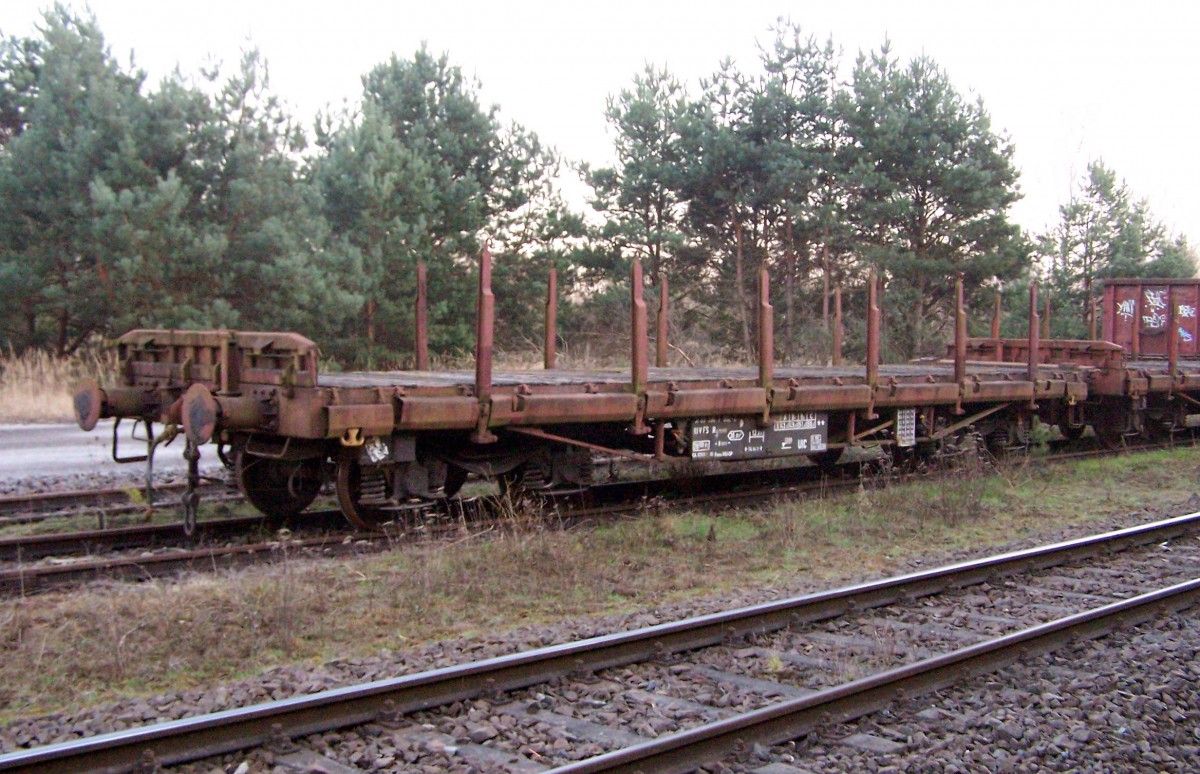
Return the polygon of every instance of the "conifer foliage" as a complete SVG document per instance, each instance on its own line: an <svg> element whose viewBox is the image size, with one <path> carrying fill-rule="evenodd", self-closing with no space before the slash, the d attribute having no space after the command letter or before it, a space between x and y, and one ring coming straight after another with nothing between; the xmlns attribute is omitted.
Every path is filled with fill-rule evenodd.
<svg viewBox="0 0 1200 774"><path fill-rule="evenodd" d="M614 164L568 164L530 129L503 117L449 56L425 49L381 62L363 76L361 98L342 114L320 114L310 129L273 95L266 58L251 48L234 64L157 82L111 55L97 21L56 5L32 37L0 37L0 347L67 352L134 327L297 329L322 344L326 356L346 366L411 366L417 264L428 266L431 348L437 356L470 351L474 325L475 259L487 243L496 261L497 339L504 347L532 346L539 332L547 271L557 269L561 337L616 352L627 317L629 263L640 259L652 286L670 282L672 345L744 359L756 345L754 301L758 266L768 265L777 315L775 351L787 361L820 361L828 357L832 297L841 287L848 320L863 319L864 278L873 270L883 277L890 355L913 356L937 352L946 333L954 278L961 273L977 303L996 280L1019 285L1043 274L1074 315L1057 315L1064 333L1080 335L1099 278L1117 275L1189 276L1196 269L1187 240L1171 235L1102 163L1092 164L1055 229L1032 240L1008 219L1020 191L1010 140L994 129L982 100L962 94L935 61L923 56L903 63L886 43L846 64L838 47L785 20L776 24L750 70L726 59L695 85L674 76L667 65L648 65L596 112L612 133ZM590 189L588 212L565 202L559 184L573 165ZM853 357L862 332L850 326L847 356Z"/></svg>

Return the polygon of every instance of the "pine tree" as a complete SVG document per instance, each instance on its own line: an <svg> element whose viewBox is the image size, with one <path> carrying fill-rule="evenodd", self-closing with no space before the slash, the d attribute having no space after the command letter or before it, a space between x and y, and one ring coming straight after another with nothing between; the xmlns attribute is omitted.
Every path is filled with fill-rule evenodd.
<svg viewBox="0 0 1200 774"><path fill-rule="evenodd" d="M5 320L5 342L14 346L45 345L60 353L68 353L104 326L105 317L120 300L122 288L114 282L113 267L93 239L92 186L101 185L117 190L154 183L154 172L136 152L135 123L146 107L140 93L143 74L125 72L109 53L94 19L80 19L59 6L46 14L42 41L36 45L9 40L4 63L6 139L0 159L0 278L17 311Z"/></svg>
<svg viewBox="0 0 1200 774"><path fill-rule="evenodd" d="M689 103L683 85L666 70L647 65L643 72L635 75L632 87L609 99L605 116L613 132L617 166L597 169L584 168L585 177L594 192L593 207L607 218L600 236L614 252L642 261L651 284L657 285L662 277L679 275L677 258L684 241L681 220L683 216L682 179L687 162L682 136Z"/></svg>
<svg viewBox="0 0 1200 774"><path fill-rule="evenodd" d="M883 271L887 284L890 330L902 354L909 357L938 350L933 334L946 324L956 275L963 274L970 297L980 303L991 278L1016 278L1028 264L1028 248L1018 228L1008 221L1007 209L1018 197L1011 145L994 131L982 101L968 102L960 96L943 70L926 57L918 57L902 68L885 45L878 52L860 55L855 67L851 89L841 103L847 141L843 151L849 214L862 258Z"/></svg>
<svg viewBox="0 0 1200 774"><path fill-rule="evenodd" d="M1100 294L1100 279L1117 277L1192 277L1196 270L1195 257L1185 238L1168 234L1164 225L1153 216L1146 200L1136 200L1116 172L1099 160L1089 163L1084 180L1077 184L1070 200L1059 208L1060 219L1055 227L1039 236L1037 251L1057 306L1068 312L1054 318L1055 334L1079 339L1088 336L1098 325L1094 319Z"/></svg>
<svg viewBox="0 0 1200 774"><path fill-rule="evenodd" d="M462 311L473 307L474 285L468 280L485 235L507 240L496 245L498 274L509 260L519 260L530 209L554 207L545 185L557 165L552 153L542 147L535 136L518 126L502 127L497 108L480 105L477 86L444 56L435 56L422 47L411 59L392 58L365 75L362 113L337 125L327 119L317 138L326 155L314 161L314 178L320 186L333 238L339 240L361 266L358 291L364 296L358 324L345 332L346 339L366 338L366 359L399 362L412 353L411 320L417 262L428 264L430 347L444 351L470 348L475 320Z"/></svg>

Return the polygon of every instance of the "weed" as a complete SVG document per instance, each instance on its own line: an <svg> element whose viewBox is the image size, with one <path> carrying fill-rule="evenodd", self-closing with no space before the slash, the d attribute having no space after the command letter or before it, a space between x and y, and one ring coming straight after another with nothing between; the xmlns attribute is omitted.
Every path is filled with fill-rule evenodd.
<svg viewBox="0 0 1200 774"><path fill-rule="evenodd" d="M1034 417L1031 428L1030 439L1030 454L1036 457L1043 457L1049 455L1049 442L1059 436L1055 426L1043 423L1038 417Z"/></svg>

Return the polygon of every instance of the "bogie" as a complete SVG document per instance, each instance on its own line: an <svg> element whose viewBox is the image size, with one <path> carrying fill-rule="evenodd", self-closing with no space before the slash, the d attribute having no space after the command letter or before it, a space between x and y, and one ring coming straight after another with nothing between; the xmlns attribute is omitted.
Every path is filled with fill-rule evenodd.
<svg viewBox="0 0 1200 774"><path fill-rule="evenodd" d="M311 457L295 460L258 456L249 452L243 447L234 451L234 466L235 476L239 489L251 504L273 522L281 522L305 510L317 497L325 477L324 462L321 457Z"/></svg>

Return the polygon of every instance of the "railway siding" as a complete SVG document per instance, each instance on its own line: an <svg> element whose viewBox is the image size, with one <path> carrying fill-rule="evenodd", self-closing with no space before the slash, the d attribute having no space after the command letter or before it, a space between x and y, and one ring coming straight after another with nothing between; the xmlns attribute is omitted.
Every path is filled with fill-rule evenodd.
<svg viewBox="0 0 1200 774"><path fill-rule="evenodd" d="M89 382L75 394L79 425L87 430L109 415L165 428L147 444L147 456L181 429L188 439L189 481L198 485L197 449L213 439L227 448L242 491L254 506L273 518L286 517L307 508L326 479L332 478L343 515L358 529L376 529L413 504L452 498L470 475L498 478L507 490L577 490L588 485L587 454L597 451L657 463L806 455L825 465L847 448L882 447L903 466L935 457L973 433L999 451L1028 446L1035 421L1057 427L1064 436L1077 438L1090 426L1106 446L1119 446L1135 435L1169 439L1200 422L1200 359L1182 357L1172 332L1162 359L1141 355L1136 335L1130 348L1109 342L1042 339L1033 286L1026 339L1002 339L995 319L993 339L968 338L962 279L957 282L954 334L945 359L898 364L880 363L881 319L878 278L869 279L866 360L863 366L781 367L774 362L768 271L759 271L757 368L670 368L663 345L654 369L648 364L649 332L641 268L635 261L631 275L630 362L628 372L554 369L554 353L547 349L544 370L495 370L490 258L485 250L480 262L474 372L391 371L319 374L317 345L295 333L135 330L118 340L124 382L106 389ZM822 431L775 444L766 439L774 417L810 416ZM754 443L725 434L720 453L698 436L719 429L726 420L756 423ZM191 488L184 496L184 526L193 527L198 499ZM1170 286L1182 304L1196 295L1187 284ZM1157 294L1160 289L1138 286L1141 294Z"/></svg>

